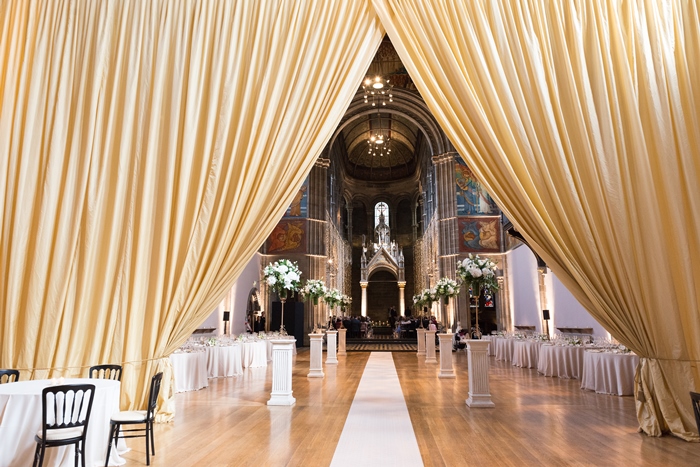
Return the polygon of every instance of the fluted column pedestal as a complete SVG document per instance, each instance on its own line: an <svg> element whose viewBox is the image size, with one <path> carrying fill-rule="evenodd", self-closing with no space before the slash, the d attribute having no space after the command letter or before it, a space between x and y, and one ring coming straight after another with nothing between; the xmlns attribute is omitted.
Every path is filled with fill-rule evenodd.
<svg viewBox="0 0 700 467"><path fill-rule="evenodd" d="M295 404L296 400L292 395L292 365L294 345L296 339L288 337L288 338L271 339L272 346L273 374L273 381L272 385L271 398L267 401L267 405L274 406L290 406Z"/></svg>
<svg viewBox="0 0 700 467"><path fill-rule="evenodd" d="M496 406L491 400L489 388L489 361L487 353L489 344L489 341L479 340L467 340L468 358L468 369L469 389L468 398L465 402L468 407L482 407L491 408Z"/></svg>
<svg viewBox="0 0 700 467"><path fill-rule="evenodd" d="M426 354L426 342L425 337L426 329L424 328L418 328L417 330L416 328L417 336L417 341L418 347L417 352L417 356L425 356Z"/></svg>
<svg viewBox="0 0 700 467"><path fill-rule="evenodd" d="M425 331L425 335L426 357L425 363L437 363L436 357L435 340L435 335L436 331L432 330Z"/></svg>
<svg viewBox="0 0 700 467"><path fill-rule="evenodd" d="M346 356L346 336L347 330L346 328L342 328L337 331L338 333L338 350L337 355L340 356Z"/></svg>
<svg viewBox="0 0 700 467"><path fill-rule="evenodd" d="M438 335L440 347L440 372L438 376L440 378L455 378L455 374L453 366L453 357L452 353L453 333L441 333L436 335Z"/></svg>
<svg viewBox="0 0 700 467"><path fill-rule="evenodd" d="M308 335L310 339L310 369L307 378L324 378L324 375L322 361L323 337L323 333L312 333Z"/></svg>
<svg viewBox="0 0 700 467"><path fill-rule="evenodd" d="M327 351L326 364L338 364L337 356L336 351L336 342L338 331L332 330L326 332L327 342Z"/></svg>

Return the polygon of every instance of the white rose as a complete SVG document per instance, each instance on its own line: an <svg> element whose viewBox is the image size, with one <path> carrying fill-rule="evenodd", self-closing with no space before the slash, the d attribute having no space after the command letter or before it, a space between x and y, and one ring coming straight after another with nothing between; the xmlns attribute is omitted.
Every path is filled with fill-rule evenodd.
<svg viewBox="0 0 700 467"><path fill-rule="evenodd" d="M477 278L482 276L482 272L480 269L476 268L473 268L469 270L469 271L472 277L473 277Z"/></svg>
<svg viewBox="0 0 700 467"><path fill-rule="evenodd" d="M267 281L268 285L273 286L277 281L277 279L273 276L269 276L267 279Z"/></svg>
<svg viewBox="0 0 700 467"><path fill-rule="evenodd" d="M281 273L285 273L290 269L285 265L280 265L279 268L278 268Z"/></svg>

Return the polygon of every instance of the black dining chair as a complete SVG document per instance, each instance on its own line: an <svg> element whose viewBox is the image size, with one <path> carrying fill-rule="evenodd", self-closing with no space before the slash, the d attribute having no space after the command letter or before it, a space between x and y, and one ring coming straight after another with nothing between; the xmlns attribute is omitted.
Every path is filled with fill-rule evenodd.
<svg viewBox="0 0 700 467"><path fill-rule="evenodd" d="M89 378L94 379L109 379L119 381L121 381L122 366L118 365L106 364L89 367Z"/></svg>
<svg viewBox="0 0 700 467"><path fill-rule="evenodd" d="M33 466L42 466L46 448L75 444L75 467L79 466L79 454L83 467L86 467L85 452L85 444L96 385L88 384L50 386L43 389L42 394L42 429L34 436L37 444Z"/></svg>
<svg viewBox="0 0 700 467"><path fill-rule="evenodd" d="M10 369L0 369L0 384L15 382L19 380L20 375L18 370Z"/></svg>
<svg viewBox="0 0 700 467"><path fill-rule="evenodd" d="M150 455L155 456L155 451L153 431L153 426L157 404L163 373L161 372L152 377L150 387L147 406L146 410L132 411L122 411L112 415L110 422L110 434L108 442L108 448L104 466L107 467L109 461L112 442L114 442L115 450L119 438L129 438L146 437L146 463L150 466ZM121 430L121 425L135 425L138 424L144 424L146 428L141 428ZM126 433L134 433L136 432L142 432L142 434L123 434Z"/></svg>
<svg viewBox="0 0 700 467"><path fill-rule="evenodd" d="M700 393L690 392L690 394L693 406L696 423L698 430L699 434L700 432Z"/></svg>

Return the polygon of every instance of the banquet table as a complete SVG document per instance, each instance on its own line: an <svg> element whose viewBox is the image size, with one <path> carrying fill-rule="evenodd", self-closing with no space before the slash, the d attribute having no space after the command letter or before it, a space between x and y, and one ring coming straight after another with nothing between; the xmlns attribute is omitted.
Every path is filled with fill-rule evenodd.
<svg viewBox="0 0 700 467"><path fill-rule="evenodd" d="M605 352L598 350L588 350L584 352L583 365L583 371L581 388L592 390L598 393L610 394L623 396L634 394L634 379L636 368L639 362L639 357L633 354Z"/></svg>
<svg viewBox="0 0 700 467"><path fill-rule="evenodd" d="M496 360L503 361L512 361L513 357L514 344L517 339L507 338L499 339L495 340L495 350Z"/></svg>
<svg viewBox="0 0 700 467"><path fill-rule="evenodd" d="M522 340L516 340L513 345L512 365L524 368L537 368L539 357L539 350L542 345L542 341Z"/></svg>
<svg viewBox="0 0 700 467"><path fill-rule="evenodd" d="M197 390L208 386L207 373L207 355L206 351L198 351L196 352L177 352L170 355L170 359L172 364L174 380L174 387L175 393Z"/></svg>
<svg viewBox="0 0 700 467"><path fill-rule="evenodd" d="M267 366L267 352L268 340L258 340L254 341L242 342L242 364L243 368L255 368Z"/></svg>
<svg viewBox="0 0 700 467"><path fill-rule="evenodd" d="M222 346L210 346L206 347L207 361L207 375L209 378L228 377L240 375L243 371L241 345L236 343L232 345Z"/></svg>
<svg viewBox="0 0 700 467"><path fill-rule="evenodd" d="M58 382L50 380L30 380L4 384L0 384L0 467L31 465L36 447L34 438L37 431L41 430L42 422L42 389ZM120 381L80 378L64 380L61 384L95 384L95 394L86 438L85 451L86 462L88 466L104 465L110 426L110 417L120 410ZM69 446L47 448L43 466L74 465L74 446ZM122 465L126 462L119 456L128 450L124 441L120 439L117 449L111 449L109 465Z"/></svg>
<svg viewBox="0 0 700 467"><path fill-rule="evenodd" d="M498 340L498 336L492 335L488 335L486 336L482 336L482 340L488 341L489 345L487 349L487 356L491 356L495 355L495 349L496 341Z"/></svg>
<svg viewBox="0 0 700 467"><path fill-rule="evenodd" d="M582 346L543 344L540 349L538 364L537 368L539 373L541 373L545 376L567 378L580 379L583 371L583 361L585 348Z"/></svg>

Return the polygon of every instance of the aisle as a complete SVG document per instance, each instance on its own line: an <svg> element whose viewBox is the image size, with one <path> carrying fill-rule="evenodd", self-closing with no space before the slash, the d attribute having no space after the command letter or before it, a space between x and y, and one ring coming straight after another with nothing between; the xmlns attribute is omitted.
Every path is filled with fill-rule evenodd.
<svg viewBox="0 0 700 467"><path fill-rule="evenodd" d="M331 467L358 466L423 466L420 453L391 353L372 352L368 360L352 404L331 463Z"/></svg>

